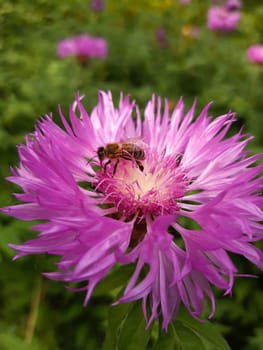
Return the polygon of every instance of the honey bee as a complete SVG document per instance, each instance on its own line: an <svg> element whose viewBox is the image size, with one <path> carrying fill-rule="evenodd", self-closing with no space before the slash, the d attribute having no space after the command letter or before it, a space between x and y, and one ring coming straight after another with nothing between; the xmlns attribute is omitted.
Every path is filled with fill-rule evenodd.
<svg viewBox="0 0 263 350"><path fill-rule="evenodd" d="M105 147L99 147L97 150L97 155L100 161L101 166L102 168L102 163L105 158L109 159L104 166L104 172L106 172L106 167L112 160L116 160L113 170L113 175L115 175L120 158L131 161L135 161L140 171L145 170L141 162L145 159L145 153L143 148L137 143L137 139L129 139L124 142L119 142L106 144Z"/></svg>

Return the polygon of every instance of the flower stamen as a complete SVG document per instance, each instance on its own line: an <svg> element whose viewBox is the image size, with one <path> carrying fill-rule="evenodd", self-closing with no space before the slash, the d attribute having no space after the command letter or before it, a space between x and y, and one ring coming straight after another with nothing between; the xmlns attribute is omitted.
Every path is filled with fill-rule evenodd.
<svg viewBox="0 0 263 350"><path fill-rule="evenodd" d="M112 177L112 164L108 165L106 174L103 170L97 172L97 177L98 181L96 187L99 191L104 193L105 199L109 202L114 203L117 211L128 217L136 215L140 212L143 217L150 215L156 216L178 212L179 207L177 201L185 194L187 183L184 173L178 164L177 157L163 156L157 155L155 151L148 152L143 163L143 171L132 161L123 159L119 159L118 165L116 173Z"/></svg>

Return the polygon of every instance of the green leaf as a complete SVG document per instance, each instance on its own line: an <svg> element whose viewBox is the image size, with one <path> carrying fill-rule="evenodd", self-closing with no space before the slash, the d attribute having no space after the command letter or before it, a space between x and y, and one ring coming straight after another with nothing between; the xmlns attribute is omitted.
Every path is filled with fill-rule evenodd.
<svg viewBox="0 0 263 350"><path fill-rule="evenodd" d="M118 350L144 350L150 338L151 330L149 329L146 330L146 323L142 311L141 302L138 302L133 305L125 320L121 330L119 339Z"/></svg>
<svg viewBox="0 0 263 350"><path fill-rule="evenodd" d="M36 350L39 348L38 347L32 344L30 345L24 343L23 340L15 336L15 335L11 333L3 334L5 333L0 333L0 340L1 350Z"/></svg>
<svg viewBox="0 0 263 350"><path fill-rule="evenodd" d="M253 336L249 337L248 343L249 345L249 349L263 350L263 338L262 327L260 328L255 329L255 334Z"/></svg>
<svg viewBox="0 0 263 350"><path fill-rule="evenodd" d="M151 334L151 329L145 330L146 324L144 319L140 302L132 304L130 303L125 304L121 304L117 306L112 308L109 313L108 326L106 333L106 338L102 350L145 350L150 338Z"/></svg>
<svg viewBox="0 0 263 350"><path fill-rule="evenodd" d="M180 346L178 349L187 350L193 350L191 349L200 350L204 350L208 349L203 341L201 336L199 334L189 327L185 325L179 321L177 321L175 326L175 330L178 337L179 338Z"/></svg>
<svg viewBox="0 0 263 350"><path fill-rule="evenodd" d="M202 323L194 319L189 315L185 313L180 313L180 314L175 322L175 328L176 332L180 334L180 330L182 329L182 326L188 329L193 333L201 340L204 345L201 349L214 350L231 350L228 344L224 338L219 332L216 326L210 322L206 322ZM196 346L195 349L199 349Z"/></svg>
<svg viewBox="0 0 263 350"><path fill-rule="evenodd" d="M152 350L164 350L162 349L169 350L181 350L181 343L179 338L176 332L175 328L173 324L171 324L168 329L168 331L167 333L162 330L160 330L159 337Z"/></svg>
<svg viewBox="0 0 263 350"><path fill-rule="evenodd" d="M106 335L102 350L115 350L119 348L117 346L119 334L121 326L126 316L131 305L128 303L124 304L122 304L112 307L109 309L108 322L108 326L106 330Z"/></svg>

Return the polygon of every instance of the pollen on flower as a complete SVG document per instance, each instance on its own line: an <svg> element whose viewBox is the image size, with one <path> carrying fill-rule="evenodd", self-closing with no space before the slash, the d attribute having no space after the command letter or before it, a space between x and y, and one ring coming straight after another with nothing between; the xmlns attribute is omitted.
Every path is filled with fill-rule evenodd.
<svg viewBox="0 0 263 350"><path fill-rule="evenodd" d="M108 167L106 172L100 170L97 174L98 181L97 185L97 189L103 193L105 202L114 204L117 211L123 216L127 218L135 215L144 218L148 215L155 216L167 214L175 214L179 209L177 201L184 195L188 182L183 171L178 163L178 158L174 157L159 155L152 151L148 151L143 164L143 170L140 170L135 161L120 159L117 169L116 174L112 175L112 171L113 163Z"/></svg>

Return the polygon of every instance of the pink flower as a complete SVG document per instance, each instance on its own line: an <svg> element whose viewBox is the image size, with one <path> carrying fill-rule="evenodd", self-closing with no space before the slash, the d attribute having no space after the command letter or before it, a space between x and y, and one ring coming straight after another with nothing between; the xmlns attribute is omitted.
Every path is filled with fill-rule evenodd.
<svg viewBox="0 0 263 350"><path fill-rule="evenodd" d="M156 30L155 34L156 40L157 43L160 48L164 48L168 47L167 33L166 32L165 28L161 27L158 27Z"/></svg>
<svg viewBox="0 0 263 350"><path fill-rule="evenodd" d="M239 0L227 0L224 6L227 10L233 11L240 10L242 6L242 2Z"/></svg>
<svg viewBox="0 0 263 350"><path fill-rule="evenodd" d="M254 63L263 64L263 45L261 44L257 44L259 45L253 45L248 48L247 52L247 56L250 61Z"/></svg>
<svg viewBox="0 0 263 350"><path fill-rule="evenodd" d="M238 271L228 253L235 253L243 256L262 269L263 265L263 253L252 243L262 239L262 196L263 181L259 176L263 168L263 164L256 164L262 155L250 155L245 148L252 138L240 132L227 137L231 125L235 122L235 115L229 112L214 119L208 113L208 104L195 119L195 102L188 112L184 112L184 104L181 98L170 116L168 100L161 107L161 99L153 97L147 104L142 122L138 106L127 97L121 97L118 107L114 107L110 93L100 92L98 103L89 116L78 95L69 110L70 124L66 119L59 108L59 112L64 128L59 127L48 114L39 121L34 132L26 136L25 144L18 146L20 163L8 179L22 188L22 192L14 195L23 203L1 209L5 213L21 220L42 220L32 229L40 232L37 237L20 245L9 245L17 251L16 259L28 254L40 254L45 253L60 256L56 272L44 273L48 278L68 282L82 282L82 290L86 291L85 305L95 287L110 271L113 266L121 264L133 264L134 271L118 303L142 300L143 311L148 327L157 317L162 317L162 325L165 330L175 317L180 304L184 304L193 317L198 318L202 313L206 297L211 301L211 317L216 309L212 286L222 289L227 294L231 293ZM137 119L132 118L135 110Z"/></svg>
<svg viewBox="0 0 263 350"><path fill-rule="evenodd" d="M105 7L104 0L91 0L91 7L94 12L99 12L103 11Z"/></svg>
<svg viewBox="0 0 263 350"><path fill-rule="evenodd" d="M210 30L215 31L219 31L226 32L233 31L237 26L240 20L240 12L238 11L233 11L225 7L215 6L213 6L209 8L207 16L207 25Z"/></svg>
<svg viewBox="0 0 263 350"><path fill-rule="evenodd" d="M58 57L63 58L67 56L75 56L79 58L83 58L85 59L97 57L98 58L105 59L107 56L107 43L105 39L98 37L92 37L83 33L82 35L71 37L61 41L58 43L57 52Z"/></svg>
<svg viewBox="0 0 263 350"><path fill-rule="evenodd" d="M180 0L178 1L182 4L187 4L191 3L192 0Z"/></svg>

